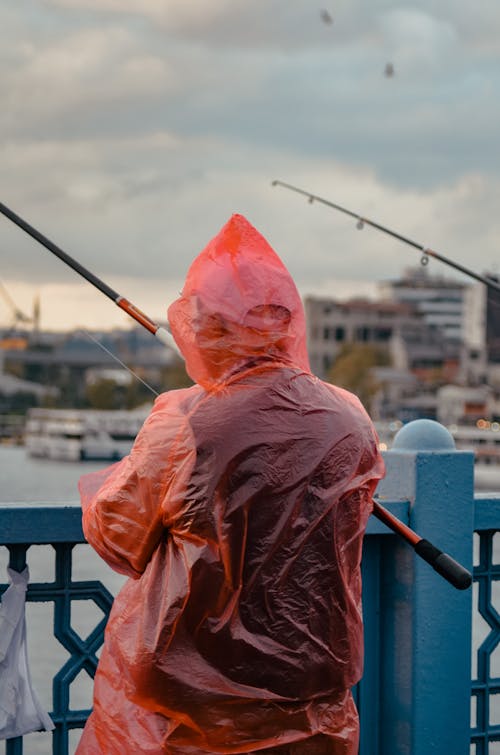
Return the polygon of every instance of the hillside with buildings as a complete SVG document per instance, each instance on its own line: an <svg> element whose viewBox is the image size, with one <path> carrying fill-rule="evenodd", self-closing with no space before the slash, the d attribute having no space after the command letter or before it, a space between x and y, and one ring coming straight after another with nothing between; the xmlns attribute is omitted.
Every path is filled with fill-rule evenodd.
<svg viewBox="0 0 500 755"><path fill-rule="evenodd" d="M406 270L399 279L382 282L377 299L352 298L346 301L308 296L304 301L311 368L317 376L358 392L375 421L404 423L418 417L437 419L445 424L474 424L480 421L497 423L500 419L500 295L480 284L465 283L429 273L426 267ZM3 418L4 434L9 434L5 426L34 406L67 408L128 409L152 400L152 391L159 392L190 384L183 365L175 353L139 327L112 331L55 333L41 332L36 319L33 328L18 323L0 332L0 414Z"/></svg>
<svg viewBox="0 0 500 755"><path fill-rule="evenodd" d="M474 284L464 283L429 273L426 267L406 270L400 279L387 281L380 285L380 295L377 300L357 299L342 301L326 298L307 297L304 303L308 327L308 345L312 370L327 381L335 372L335 366L341 354L345 358L354 345L370 347L386 357L371 366L374 388L368 409L375 420L404 422L423 417L442 421L475 423L479 420L498 421L500 413L500 295L480 283ZM454 409L451 416L449 404L451 395Z"/></svg>
<svg viewBox="0 0 500 755"><path fill-rule="evenodd" d="M182 362L174 351L157 340L141 327L104 331L45 332L35 329L8 328L0 332L0 437L7 437L20 427L21 422L15 418L22 417L31 407L45 407L83 409L132 409L152 401L156 393L190 384Z"/></svg>

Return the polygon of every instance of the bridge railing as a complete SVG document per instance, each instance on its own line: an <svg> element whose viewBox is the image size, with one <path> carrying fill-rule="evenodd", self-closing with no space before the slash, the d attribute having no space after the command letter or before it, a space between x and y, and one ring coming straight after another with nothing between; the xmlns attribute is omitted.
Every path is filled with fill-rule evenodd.
<svg viewBox="0 0 500 755"><path fill-rule="evenodd" d="M500 495L474 495L473 453L455 450L450 434L435 422L417 421L402 428L391 450L384 454L388 471L376 494L386 508L474 573L474 588L459 592L416 556L410 547L373 517L369 520L363 558L363 604L365 628L365 673L355 692L361 720L360 755L492 755L500 740L500 534ZM42 628L28 617L28 636L40 648L46 643L61 647L63 658L37 680L36 690L56 724L55 732L34 734L6 741L5 755L68 755L72 753L90 709L90 694L73 694L72 689L83 679L93 677L114 590L104 584L111 571L98 559L83 578L78 573L82 552L90 552L82 533L80 508L77 504L61 505L1 504L0 509L0 554L18 571L28 564L31 573L26 606L43 603L53 605L53 625ZM46 562L52 561L52 575L40 574L38 546L44 545ZM40 651L30 652L32 671L40 665ZM95 617L92 624L81 620L81 613Z"/></svg>

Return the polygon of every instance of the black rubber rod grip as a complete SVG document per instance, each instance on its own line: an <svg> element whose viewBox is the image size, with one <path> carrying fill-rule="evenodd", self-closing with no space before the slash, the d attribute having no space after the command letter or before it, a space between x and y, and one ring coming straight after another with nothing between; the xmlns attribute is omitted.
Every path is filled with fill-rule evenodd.
<svg viewBox="0 0 500 755"><path fill-rule="evenodd" d="M459 590L463 590L469 588L472 583L472 574L447 554L440 550L427 540L422 538L414 547L415 552L429 564L438 573Z"/></svg>

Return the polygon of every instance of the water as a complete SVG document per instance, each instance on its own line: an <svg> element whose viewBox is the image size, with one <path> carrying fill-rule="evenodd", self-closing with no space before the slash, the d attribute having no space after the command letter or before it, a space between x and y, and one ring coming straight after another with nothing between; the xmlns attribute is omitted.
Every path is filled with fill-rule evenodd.
<svg viewBox="0 0 500 755"><path fill-rule="evenodd" d="M77 486L79 477L85 473L104 468L110 462L59 462L42 459L34 459L28 456L23 446L0 446L0 502L27 502L50 503L62 502L67 503L78 502L79 498Z"/></svg>
<svg viewBox="0 0 500 755"><path fill-rule="evenodd" d="M79 502L77 483L82 474L104 468L110 462L57 462L30 458L23 447L0 446L0 503L27 502L50 504L58 503L65 504ZM52 705L52 676L68 659L68 653L53 636L53 603L28 603L26 605L28 648L33 685L44 708L50 712ZM126 578L113 572L91 548L83 544L75 547L73 554L73 580L100 580L115 596ZM32 581L42 582L54 580L54 549L50 546L32 546L27 552L27 560ZM71 627L83 638L87 637L102 616L101 612L93 602L86 601L72 606ZM75 710L91 708L92 704L92 682L84 671L71 685L70 707ZM48 733L37 733L24 737L24 755L48 755L52 750L52 735ZM9 554L6 547L0 545L0 584L7 581L6 569ZM70 755L75 751L82 730L75 730L70 733Z"/></svg>

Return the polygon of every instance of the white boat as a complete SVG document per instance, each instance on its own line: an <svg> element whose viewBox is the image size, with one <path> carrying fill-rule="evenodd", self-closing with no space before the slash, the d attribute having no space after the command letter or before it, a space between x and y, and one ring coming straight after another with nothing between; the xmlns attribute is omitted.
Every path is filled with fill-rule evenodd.
<svg viewBox="0 0 500 755"><path fill-rule="evenodd" d="M129 411L125 410L106 411L102 410L72 410L32 408L28 412L24 436L26 450L30 456L61 461L102 460L118 460L130 452L135 438L152 407L148 406Z"/></svg>

